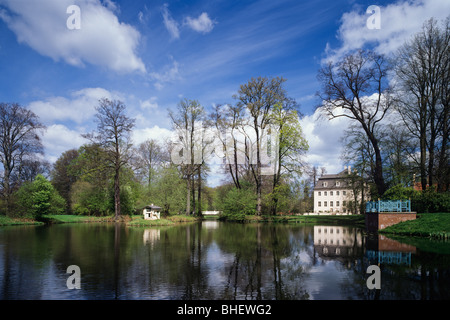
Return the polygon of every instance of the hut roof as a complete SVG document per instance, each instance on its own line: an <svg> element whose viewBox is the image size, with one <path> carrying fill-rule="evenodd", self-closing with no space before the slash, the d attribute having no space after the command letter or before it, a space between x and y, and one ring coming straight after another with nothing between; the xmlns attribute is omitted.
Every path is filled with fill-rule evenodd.
<svg viewBox="0 0 450 320"><path fill-rule="evenodd" d="M163 209L161 207L153 205L154 204L148 205L143 208L157 210Z"/></svg>

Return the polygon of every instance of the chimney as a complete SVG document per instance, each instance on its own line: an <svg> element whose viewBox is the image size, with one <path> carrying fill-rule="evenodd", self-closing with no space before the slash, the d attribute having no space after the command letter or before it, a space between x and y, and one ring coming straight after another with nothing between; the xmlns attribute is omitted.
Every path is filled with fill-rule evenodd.
<svg viewBox="0 0 450 320"><path fill-rule="evenodd" d="M350 176L351 172L351 166L348 166L348 173Z"/></svg>

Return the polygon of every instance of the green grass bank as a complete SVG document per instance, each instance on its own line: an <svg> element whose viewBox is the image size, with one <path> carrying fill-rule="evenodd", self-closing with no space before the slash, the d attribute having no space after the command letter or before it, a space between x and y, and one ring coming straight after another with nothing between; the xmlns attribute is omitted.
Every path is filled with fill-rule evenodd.
<svg viewBox="0 0 450 320"><path fill-rule="evenodd" d="M357 227L365 227L365 219L364 215L299 215L285 216L261 215L263 216L248 215L244 217L242 214L238 216L220 217L219 219L224 221L247 222L260 222L283 223L290 223L295 224L299 223L310 224L328 224L347 225L351 225Z"/></svg>
<svg viewBox="0 0 450 320"><path fill-rule="evenodd" d="M410 236L425 237L439 239L450 239L450 213L423 213L421 214L417 214L417 218L414 220L402 222L379 231L379 233L386 234L392 234L402 236Z"/></svg>
<svg viewBox="0 0 450 320"><path fill-rule="evenodd" d="M13 218L1 215L0 216L0 226L4 226L23 225L40 225L45 223L38 221L34 220L31 218L25 218L27 217L21 218Z"/></svg>

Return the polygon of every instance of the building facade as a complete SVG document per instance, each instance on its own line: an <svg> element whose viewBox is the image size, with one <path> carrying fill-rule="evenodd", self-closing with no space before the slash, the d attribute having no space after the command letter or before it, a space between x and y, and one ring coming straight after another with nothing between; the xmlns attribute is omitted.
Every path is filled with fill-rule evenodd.
<svg viewBox="0 0 450 320"><path fill-rule="evenodd" d="M337 174L326 174L321 176L315 186L314 191L314 213L343 214L350 214L354 213L353 207L354 195L349 183L349 179L351 172L351 166L345 167L343 171Z"/></svg>

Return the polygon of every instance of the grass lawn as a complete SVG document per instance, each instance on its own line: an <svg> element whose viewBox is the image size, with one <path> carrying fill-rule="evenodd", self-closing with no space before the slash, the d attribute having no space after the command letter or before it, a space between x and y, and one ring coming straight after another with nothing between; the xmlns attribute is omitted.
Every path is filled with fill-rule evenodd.
<svg viewBox="0 0 450 320"><path fill-rule="evenodd" d="M252 215L250 216L246 216L246 222L271 222L294 223L321 224L349 225L360 227L365 227L365 215L318 215L304 216L300 215L296 216L274 216L270 215L264 216L256 216Z"/></svg>
<svg viewBox="0 0 450 320"><path fill-rule="evenodd" d="M36 225L43 224L43 222L41 222L34 220L31 218L13 218L1 215L0 216L0 226L17 225Z"/></svg>
<svg viewBox="0 0 450 320"><path fill-rule="evenodd" d="M106 222L113 221L113 216L109 216L99 217L93 216L73 215L44 215L43 218L49 222L52 223L76 223L97 222Z"/></svg>
<svg viewBox="0 0 450 320"><path fill-rule="evenodd" d="M42 217L42 221L37 221L30 217L26 218L11 218L6 216L0 215L0 226L15 225L38 225L46 223L78 223L101 222L114 222L114 215L99 217L94 216L72 215L45 215ZM144 220L141 215L137 215L130 217L127 214L121 217L120 221L126 223L130 226L165 226L183 222L191 222L198 221L197 217L182 215L177 215L171 216L157 220Z"/></svg>
<svg viewBox="0 0 450 320"><path fill-rule="evenodd" d="M198 221L197 217L182 215L175 215L155 220L145 220L142 216L138 215L140 216L133 216L131 221L127 222L127 226L164 226L173 225L177 223L184 222L191 222Z"/></svg>
<svg viewBox="0 0 450 320"><path fill-rule="evenodd" d="M402 222L379 231L380 233L391 234L406 236L413 236L428 237L442 239L446 239L450 238L450 213L425 213L421 214L417 214L416 220Z"/></svg>

